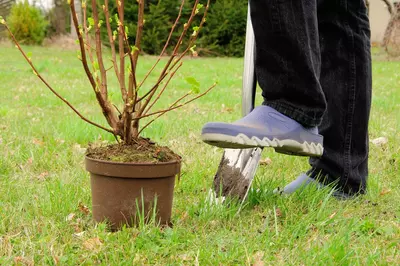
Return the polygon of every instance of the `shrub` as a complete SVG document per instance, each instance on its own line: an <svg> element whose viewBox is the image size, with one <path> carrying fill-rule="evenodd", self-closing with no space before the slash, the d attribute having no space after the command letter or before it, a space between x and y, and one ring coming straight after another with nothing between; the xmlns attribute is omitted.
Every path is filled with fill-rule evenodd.
<svg viewBox="0 0 400 266"><path fill-rule="evenodd" d="M16 4L11 8L11 12L7 19L10 28L13 33L18 41L25 44L36 44L40 45L44 39L45 35L46 28L48 23L41 14L40 10L35 7L29 5L28 1L24 1L26 2Z"/></svg>
<svg viewBox="0 0 400 266"><path fill-rule="evenodd" d="M146 22L145 26L146 30L143 35L142 42L143 47L145 52L149 54L160 54L164 45L166 39L167 39L169 32L168 27L170 28L169 21L170 23L170 17L165 13L166 9L164 6L150 3L149 8L149 12L147 16L145 16Z"/></svg>
<svg viewBox="0 0 400 266"><path fill-rule="evenodd" d="M197 49L201 55L212 56L243 56L244 49L247 11L247 1L233 0L212 0L207 20L206 25L199 37L200 38L197 44ZM171 27L174 23L179 11L181 0L147 0L145 6L145 22L142 43L142 50L144 53L156 55L162 51L164 45L164 41L168 36ZM136 33L137 9L137 1L125 1L125 24L129 30L128 33L129 38L134 41ZM181 16L183 20L189 17L194 0L186 0L182 12ZM171 44L175 44L179 36L179 33L183 26L183 23L178 23L177 28L171 39ZM117 13L114 0L109 3L111 16ZM101 30L104 37L103 41L108 46L106 28L102 26ZM200 24L197 16L193 22L193 26ZM116 22L114 19L111 24L116 28ZM88 10L88 17L92 16L90 8ZM104 21L104 15L99 18Z"/></svg>
<svg viewBox="0 0 400 266"><path fill-rule="evenodd" d="M207 27L205 27L200 40L199 40L202 54L230 56L243 56L244 50L246 28L247 8L247 1L231 0L218 0L211 5L210 12L207 19Z"/></svg>

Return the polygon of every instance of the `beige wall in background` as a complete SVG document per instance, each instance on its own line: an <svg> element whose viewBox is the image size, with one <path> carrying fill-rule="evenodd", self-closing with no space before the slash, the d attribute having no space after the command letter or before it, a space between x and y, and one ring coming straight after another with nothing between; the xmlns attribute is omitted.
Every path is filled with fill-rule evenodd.
<svg viewBox="0 0 400 266"><path fill-rule="evenodd" d="M371 41L380 43L382 40L388 23L390 18L390 15L388 11L386 6L382 0L370 0L370 12L369 17L370 15L371 37Z"/></svg>

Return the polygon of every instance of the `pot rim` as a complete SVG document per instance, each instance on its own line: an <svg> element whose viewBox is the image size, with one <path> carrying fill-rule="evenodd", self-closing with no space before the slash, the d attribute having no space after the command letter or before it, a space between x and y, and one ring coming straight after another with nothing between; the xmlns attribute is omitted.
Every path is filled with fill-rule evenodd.
<svg viewBox="0 0 400 266"><path fill-rule="evenodd" d="M145 166L158 165L166 165L179 164L183 161L181 160L176 160L168 162L159 162L153 163L147 162L149 163L140 162L142 163L130 162L119 162L109 161L97 159L92 158L86 155L85 154L85 159L106 164L129 165Z"/></svg>

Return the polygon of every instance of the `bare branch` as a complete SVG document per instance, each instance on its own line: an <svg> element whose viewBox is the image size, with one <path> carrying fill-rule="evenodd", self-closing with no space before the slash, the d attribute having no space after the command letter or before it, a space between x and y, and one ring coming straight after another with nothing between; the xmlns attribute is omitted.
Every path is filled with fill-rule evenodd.
<svg viewBox="0 0 400 266"><path fill-rule="evenodd" d="M186 1L182 0L178 15L170 31L169 35L161 53L160 54L157 60L150 70L147 72L144 78L138 86L137 90L141 89L140 88L144 83L148 77L153 71L156 66L157 66L165 52L168 46L173 33L181 17L182 11L185 2Z"/></svg>
<svg viewBox="0 0 400 266"><path fill-rule="evenodd" d="M131 140L130 138L131 134L132 126L132 114L135 109L136 105L136 101L137 97L136 90L137 85L135 73L134 74L135 67L134 58L134 54L130 46L127 34L124 27L123 23L119 22L119 36L123 38L123 40L127 47L131 68L130 67L129 80L127 94L124 111L121 120L123 121L124 133L124 139L127 144L129 144ZM124 7L122 1L120 6L118 6L118 10L120 17L123 16L124 11ZM137 127L139 122L134 120L134 126ZM144 12L144 5L141 7L143 11L138 11L139 13ZM117 0L119 4L121 2Z"/></svg>
<svg viewBox="0 0 400 266"><path fill-rule="evenodd" d="M169 109L165 110L157 115L154 119L150 120L146 125L145 123L145 127L144 125L139 132L140 135L141 133L141 132L156 120L169 111ZM184 99L192 93L187 93L181 97L172 104L171 103L170 108L176 105L176 104Z"/></svg>
<svg viewBox="0 0 400 266"><path fill-rule="evenodd" d="M125 64L124 43L124 35L126 34L122 34L124 31L123 27L124 21L124 13L123 9L124 5L124 0L116 0L116 4L118 12L119 20L118 27L119 35L118 33L119 41L119 45L120 65L120 78L119 76L120 82L121 92L124 93L123 97L126 101L127 96L125 82ZM122 5L122 10L121 8Z"/></svg>
<svg viewBox="0 0 400 266"><path fill-rule="evenodd" d="M101 82L100 91L104 99L107 100L108 96L107 89L107 77L102 56L102 49L101 45L102 45L101 41L99 20L97 6L97 1L95 0L91 0L93 17L94 21L95 35L96 55L99 67L99 69L101 77Z"/></svg>
<svg viewBox="0 0 400 266"><path fill-rule="evenodd" d="M61 100L67 105L83 120L88 123L106 131L114 134L114 130L112 129L107 128L96 123L90 120L85 117L68 101L64 98L51 87L43 77L42 77L26 54L22 49L15 37L9 28L7 24L4 24L7 30L12 38L18 49L21 53L30 66L34 73L47 87L55 96Z"/></svg>
<svg viewBox="0 0 400 266"><path fill-rule="evenodd" d="M83 17L84 15L83 23L83 30L85 34L86 39L86 43L84 40L85 48L87 50L92 67L92 71L95 73L96 73L96 70L94 66L94 60L92 52L92 50L97 51L91 46L91 42L89 32L87 25L87 14L86 3L82 3L83 11ZM96 86L99 86L101 83L100 79L97 74L95 74L94 78L95 78L96 82ZM74 0L70 0L72 1Z"/></svg>
<svg viewBox="0 0 400 266"><path fill-rule="evenodd" d="M169 69L170 70L174 68L182 59L189 51L192 47L197 39L198 36L206 20L205 20L210 4L210 0L208 0L203 16L198 29L197 30L191 38L187 47L175 61Z"/></svg>
<svg viewBox="0 0 400 266"><path fill-rule="evenodd" d="M183 63L181 62L177 68L171 73L169 78L164 85L162 89L159 93L154 101L150 105L144 113L144 114L148 113L157 101L158 101L165 90L169 83Z"/></svg>
<svg viewBox="0 0 400 266"><path fill-rule="evenodd" d="M122 85L118 68L116 58L115 44L111 27L110 20L109 9L108 0L105 0L105 4L103 7L103 8L105 15L107 31L111 48L112 56L112 60L111 60L113 64L115 73L117 78L120 85L121 90L126 89ZM127 94L126 91L121 91L122 97L124 101L127 100L123 97Z"/></svg>
<svg viewBox="0 0 400 266"><path fill-rule="evenodd" d="M94 90L96 91L97 86L92 74L89 69L87 62L86 54L85 49L85 44L83 40L82 33L83 32L79 29L79 25L78 21L74 4L74 1L71 0L70 2L71 16L72 14L73 23L77 33L79 42L82 60L82 63L87 76Z"/></svg>
<svg viewBox="0 0 400 266"><path fill-rule="evenodd" d="M138 6L139 4L138 13L138 17L137 30L135 42L135 48L136 46L137 50L133 51L133 60L134 66L136 66L139 54L141 47L141 41L143 32L144 20L144 0L138 0ZM135 73L135 69L133 69L134 74Z"/></svg>
<svg viewBox="0 0 400 266"><path fill-rule="evenodd" d="M129 101L133 99L134 92L136 92L137 83L136 81L136 77L134 72L135 68L134 57L134 51L131 49L127 34L125 31L124 24L120 21L119 28L119 37L123 36L122 37L123 42L126 44L128 52L129 53L125 54L129 56L130 64L131 64L130 75L129 80L130 82L128 86L128 95L127 100L130 100ZM118 6L118 11L120 15L120 17L123 16L124 11L124 7L123 2L121 2L121 6ZM121 1L117 0L119 4L120 2ZM144 4L142 8L144 9ZM137 12L141 12L140 10Z"/></svg>
<svg viewBox="0 0 400 266"><path fill-rule="evenodd" d="M173 103L168 109L158 111L140 116L134 118L134 120L138 120L143 118L151 116L165 112L168 112L184 106L201 97L205 95L210 91L217 85L215 84L214 83L211 87L204 92L186 102L176 106L175 107Z"/></svg>
<svg viewBox="0 0 400 266"><path fill-rule="evenodd" d="M112 105L107 101L103 97L99 90L91 72L90 71L87 62L86 54L85 45L82 35L83 31L80 27L78 21L76 12L74 4L74 1L70 1L70 6L73 23L77 33L80 47L82 65L91 84L96 96L98 102L109 125L116 131L118 123L118 117L114 110ZM120 134L119 132L115 134Z"/></svg>
<svg viewBox="0 0 400 266"><path fill-rule="evenodd" d="M191 25L193 21L193 20L197 13L196 12L199 1L200 0L196 0L192 9L192 12L190 17L189 18L188 22L184 25L184 29L182 32L174 49L173 54L176 54L178 51L182 43L182 41L184 37L185 36L188 29Z"/></svg>
<svg viewBox="0 0 400 266"><path fill-rule="evenodd" d="M157 82L159 84L165 76L169 67L170 66L178 51L184 37L193 20L197 13L196 11L199 0L196 0L192 9L192 11L187 23L185 23L184 28L179 38L177 43L174 48L173 52L169 60L162 71L161 72L160 76ZM145 100L144 104L143 104L138 113L139 118L141 116L154 95L158 88L158 85L153 87ZM140 98L143 99L144 97Z"/></svg>
<svg viewBox="0 0 400 266"><path fill-rule="evenodd" d="M157 89L159 85L164 79L168 74L168 72L163 74L165 75L160 78L162 79L159 79L151 89L142 96L139 98L138 98L136 102L139 102L146 98L146 97L152 93L153 93L153 91Z"/></svg>
<svg viewBox="0 0 400 266"><path fill-rule="evenodd" d="M86 37L86 41L85 44L89 57L89 59L92 65L93 71L95 71L94 67L93 66L94 61L93 58L92 51L90 50L94 49L91 47L89 33L87 25L87 10L86 3L82 3L83 13L83 22L84 32ZM72 1L74 0L70 0Z"/></svg>

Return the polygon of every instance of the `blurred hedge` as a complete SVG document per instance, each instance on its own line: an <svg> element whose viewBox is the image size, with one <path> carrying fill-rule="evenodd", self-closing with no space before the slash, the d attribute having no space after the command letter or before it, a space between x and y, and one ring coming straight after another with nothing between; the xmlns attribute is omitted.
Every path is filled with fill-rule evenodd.
<svg viewBox="0 0 400 266"><path fill-rule="evenodd" d="M247 1L233 0L212 0L205 26L199 36L196 49L200 55L215 56L243 56L245 36L247 7ZM159 54L163 48L164 43L178 14L181 0L147 0L145 8L145 22L142 43L142 48L145 53L152 54ZM125 1L125 24L129 30L128 34L133 44L136 32L137 10L137 1ZM177 41L178 35L189 16L191 11L191 7L194 2L193 0L186 0L182 14L181 22L178 26L171 40L172 46ZM116 14L117 12L114 1L110 1L110 14ZM198 25L201 17L199 13L193 26ZM103 36L107 36L105 27L101 27L104 32ZM112 22L112 27L116 28L115 18ZM199 2L205 4L205 0ZM107 42L106 37L103 41Z"/></svg>
<svg viewBox="0 0 400 266"><path fill-rule="evenodd" d="M25 44L41 44L46 34L47 21L45 19L38 8L32 6L25 0L24 2L20 2L12 6L10 14L7 18L7 21L11 30L18 41Z"/></svg>

